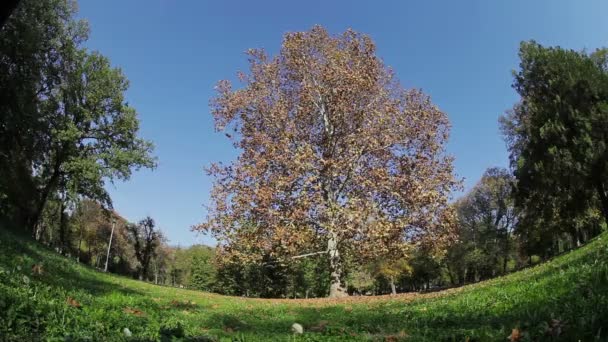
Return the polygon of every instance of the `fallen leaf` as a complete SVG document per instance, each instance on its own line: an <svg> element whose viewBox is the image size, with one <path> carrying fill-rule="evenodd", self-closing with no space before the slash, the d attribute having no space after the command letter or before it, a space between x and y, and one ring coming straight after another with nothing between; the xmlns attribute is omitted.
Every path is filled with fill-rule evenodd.
<svg viewBox="0 0 608 342"><path fill-rule="evenodd" d="M408 335L405 331L401 330L399 333L392 335L385 336L385 340L388 341L394 342L402 340L408 337Z"/></svg>
<svg viewBox="0 0 608 342"><path fill-rule="evenodd" d="M32 274L35 275L39 275L37 276L43 275L44 271L43 266L40 264L34 264L32 267Z"/></svg>
<svg viewBox="0 0 608 342"><path fill-rule="evenodd" d="M71 297L67 297L67 301L66 299L67 304L73 307L77 308L81 308L81 304Z"/></svg>
<svg viewBox="0 0 608 342"><path fill-rule="evenodd" d="M522 335L519 329L515 328L513 329L512 330L511 335L506 338L512 342L516 342L521 340L522 339Z"/></svg>
<svg viewBox="0 0 608 342"><path fill-rule="evenodd" d="M140 317L145 315L146 314L142 311L134 308L126 307L122 311L128 314L132 314L132 315Z"/></svg>

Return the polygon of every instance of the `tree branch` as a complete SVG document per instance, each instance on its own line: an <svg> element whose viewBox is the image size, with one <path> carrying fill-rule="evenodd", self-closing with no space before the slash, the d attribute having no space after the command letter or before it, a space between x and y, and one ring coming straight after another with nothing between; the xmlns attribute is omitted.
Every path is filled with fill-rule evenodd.
<svg viewBox="0 0 608 342"><path fill-rule="evenodd" d="M323 251L304 254L296 256L291 257L291 259L297 259L306 257L311 256L322 254L328 253L328 250Z"/></svg>

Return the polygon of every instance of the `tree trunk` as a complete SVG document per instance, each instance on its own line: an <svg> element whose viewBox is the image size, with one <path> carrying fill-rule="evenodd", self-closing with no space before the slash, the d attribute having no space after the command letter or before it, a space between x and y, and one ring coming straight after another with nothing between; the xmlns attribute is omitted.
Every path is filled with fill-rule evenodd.
<svg viewBox="0 0 608 342"><path fill-rule="evenodd" d="M35 226L34 233L34 237L36 241L40 241L44 232L43 226L39 224L36 224Z"/></svg>
<svg viewBox="0 0 608 342"><path fill-rule="evenodd" d="M396 295L397 293L395 284L394 279L394 277L390 277L389 280L391 289L391 293L392 295Z"/></svg>
<svg viewBox="0 0 608 342"><path fill-rule="evenodd" d="M334 232L330 232L328 242L328 251L330 267L330 285L329 298L340 298L349 296L346 290L342 285L341 278L343 271L343 264L337 246L337 236Z"/></svg>
<svg viewBox="0 0 608 342"><path fill-rule="evenodd" d="M58 159L54 167L53 173L49 181L43 189L40 197L33 213L29 218L28 222L29 228L31 232L36 233L36 227L42 215L44 209L48 200L49 195L57 185L59 180L61 163Z"/></svg>
<svg viewBox="0 0 608 342"><path fill-rule="evenodd" d="M509 253L510 243L509 245L510 235L507 230L505 242L505 253L503 263L503 274L506 274L507 272L507 268Z"/></svg>
<svg viewBox="0 0 608 342"><path fill-rule="evenodd" d="M79 239L78 244L77 257L77 261L80 262L81 246L83 238L83 234L84 226L81 221L80 224Z"/></svg>
<svg viewBox="0 0 608 342"><path fill-rule="evenodd" d="M605 190L605 187L602 180L598 178L596 185L596 190L598 193L600 199L602 212L604 217L605 222L608 224L608 197Z"/></svg>
<svg viewBox="0 0 608 342"><path fill-rule="evenodd" d="M67 237L66 216L64 215L65 205L65 194L63 199L60 199L61 202L59 208L60 206L59 213L60 217L59 224L59 242L60 254L64 255L67 249Z"/></svg>

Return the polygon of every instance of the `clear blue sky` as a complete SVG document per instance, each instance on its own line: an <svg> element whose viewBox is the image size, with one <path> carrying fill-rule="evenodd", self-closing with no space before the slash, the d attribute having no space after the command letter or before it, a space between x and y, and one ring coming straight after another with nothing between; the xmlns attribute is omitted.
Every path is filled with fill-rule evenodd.
<svg viewBox="0 0 608 342"><path fill-rule="evenodd" d="M448 114L453 126L448 149L455 157L457 174L465 179L465 187L470 189L488 166L507 166L507 153L498 129L497 118L518 99L511 87L511 72L518 64L517 52L519 41L533 39L543 44L579 49L608 46L608 1L603 0L431 1L294 1L80 0L80 16L89 20L92 32L88 46L110 57L114 65L121 67L131 82L127 100L139 111L142 125L141 134L155 143L159 164L157 170L136 172L130 181L108 186L116 209L132 222L150 214L174 244L213 243L211 239L191 232L189 227L204 220L212 180L203 173L203 167L214 161L229 161L235 157L235 152L223 134L214 133L208 102L213 95L213 86L219 79L232 78L237 70L246 70L245 49L261 46L272 53L277 52L284 32L309 30L315 24L322 25L335 34L351 28L370 35L377 43L379 56L396 71L404 86L422 88Z"/></svg>

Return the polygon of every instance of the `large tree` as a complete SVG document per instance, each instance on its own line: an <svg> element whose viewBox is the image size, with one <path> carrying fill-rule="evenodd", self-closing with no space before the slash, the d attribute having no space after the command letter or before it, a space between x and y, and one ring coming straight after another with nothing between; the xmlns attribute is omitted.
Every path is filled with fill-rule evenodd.
<svg viewBox="0 0 608 342"><path fill-rule="evenodd" d="M447 207L449 193L457 184L453 176L452 158L443 153L449 129L448 117L419 90L406 90L400 86L393 73L376 55L375 45L369 37L350 30L338 36L332 36L318 26L309 31L286 34L279 55L270 58L263 50L248 50L250 71L238 75L244 87L234 90L229 81L219 81L212 107L217 130L226 132L241 153L237 160L229 165L214 164L207 170L215 179L208 219L196 229L212 233L220 242L225 253L239 259L258 259L264 255L282 259L310 253L324 254L328 259L331 273L330 297L346 295L343 284L345 254L361 258L405 254L414 245L440 245L451 236L452 213Z"/></svg>
<svg viewBox="0 0 608 342"><path fill-rule="evenodd" d="M598 50L590 54L556 47L544 47L535 42L522 42L520 49L520 68L515 74L514 87L521 97L520 102L506 115L500 119L511 155L511 160L517 180L516 193L516 203L522 213L522 228L526 229L530 240L539 243L545 240L547 228L551 231L567 233L576 241L583 241L587 235L597 233L597 218L601 217L608 223L608 50Z"/></svg>
<svg viewBox="0 0 608 342"><path fill-rule="evenodd" d="M128 87L128 81L119 68L112 67L108 59L97 52L90 52L82 46L88 35L87 23L74 19L76 7L72 0L50 0L46 1L26 0L20 5L0 33L0 109L3 115L0 127L0 197L4 214L11 215L21 224L31 229L35 228L49 198L56 194L63 202L81 196L97 200L110 207L111 201L104 187L106 180L128 179L133 169L154 166L151 143L138 137L139 123L136 111L125 102L124 94Z"/></svg>

